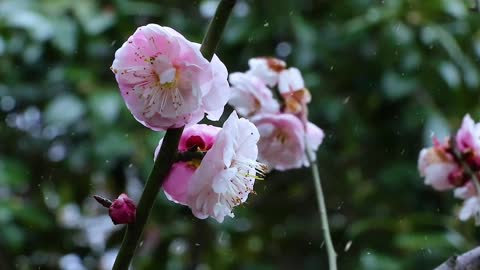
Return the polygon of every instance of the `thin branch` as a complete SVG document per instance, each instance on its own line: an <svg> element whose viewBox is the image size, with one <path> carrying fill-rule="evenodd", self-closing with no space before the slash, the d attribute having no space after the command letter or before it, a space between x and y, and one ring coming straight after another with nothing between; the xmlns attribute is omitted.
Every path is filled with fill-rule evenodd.
<svg viewBox="0 0 480 270"><path fill-rule="evenodd" d="M313 154L309 149L307 144L306 147L306 153L312 172L318 205L321 218L322 228L324 238L326 246L328 258L329 266L329 270L337 270L336 254L331 237L329 228L328 217L325 202L323 191L322 189L320 176L317 164L313 158Z"/></svg>
<svg viewBox="0 0 480 270"><path fill-rule="evenodd" d="M222 0L217 7L215 14L210 23L201 45L200 51L206 59L211 60L215 52L218 45L231 12L237 0Z"/></svg>
<svg viewBox="0 0 480 270"><path fill-rule="evenodd" d="M469 10L471 11L480 13L480 0L475 0L474 3L475 3L474 7L470 7Z"/></svg>
<svg viewBox="0 0 480 270"><path fill-rule="evenodd" d="M171 129L167 130L160 150L151 172L149 176L137 207L136 222L127 226L126 232L121 246L112 270L127 270L137 247L144 228L157 195L163 182L175 160L178 146L181 135L183 131L183 128ZM211 60L215 52L232 9L237 0L222 0L218 6L215 15L208 28L200 49L203 55L206 59Z"/></svg>

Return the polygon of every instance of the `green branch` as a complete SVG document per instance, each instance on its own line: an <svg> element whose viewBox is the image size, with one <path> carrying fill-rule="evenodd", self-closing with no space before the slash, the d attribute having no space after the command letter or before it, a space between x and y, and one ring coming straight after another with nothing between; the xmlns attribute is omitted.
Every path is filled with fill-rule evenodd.
<svg viewBox="0 0 480 270"><path fill-rule="evenodd" d="M162 145L152 170L148 178L139 202L137 208L135 223L128 225L123 241L113 267L113 270L127 270L137 247L144 228L146 224L157 195L162 184L175 160L179 142L184 127L175 129L168 129L164 137ZM208 28L200 49L203 55L206 59L211 60L215 52L232 9L235 4L236 0L222 0L218 6L215 15Z"/></svg>
<svg viewBox="0 0 480 270"><path fill-rule="evenodd" d="M211 60L215 52L221 38L222 34L227 22L231 12L237 0L222 0L217 7L215 14L211 21L203 40L200 50L203 55L206 59Z"/></svg>
<svg viewBox="0 0 480 270"><path fill-rule="evenodd" d="M329 270L337 270L336 256L337 257L333 244L330 233L327 213L323 191L322 189L320 176L317 164L316 163L313 158L313 154L309 149L308 143L306 146L306 154L312 170L312 172L318 205L321 219L322 229L327 251L329 266Z"/></svg>
<svg viewBox="0 0 480 270"><path fill-rule="evenodd" d="M180 137L183 131L182 127L177 129L168 129L164 137L162 145L152 170L145 185L144 189L137 207L136 215L136 219L134 224L127 225L127 229L120 249L114 264L113 270L127 270L129 266L143 231L143 229L146 224L160 187L168 173L174 161L177 150Z"/></svg>

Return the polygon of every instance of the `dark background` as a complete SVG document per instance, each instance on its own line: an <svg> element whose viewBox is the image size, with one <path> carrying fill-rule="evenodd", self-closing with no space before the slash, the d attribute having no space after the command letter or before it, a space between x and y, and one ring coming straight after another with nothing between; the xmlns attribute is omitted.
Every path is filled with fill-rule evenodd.
<svg viewBox="0 0 480 270"><path fill-rule="evenodd" d="M248 58L269 55L281 58L302 71L313 98L310 108L310 120L324 129L326 136L318 157L334 241L340 269L430 269L455 253L461 253L475 246L479 237L473 222L462 223L455 217L461 203L449 193L439 193L424 185L416 170L418 152L434 135L441 138L458 125L466 112L479 121L480 13L468 10L474 2L458 0L347 0L343 1L311 0L279 0L250 1L239 0L217 53L230 71L246 71ZM2 0L0 6L0 269L106 269L120 243L124 227L112 225L105 209L100 208L90 196L98 194L113 198L125 190L136 201L152 164L153 150L163 134L150 131L135 121L124 105L110 69L115 50L141 25L156 23L174 28L193 41L200 42L217 1L134 1ZM282 173L274 172L256 186L257 195L250 198L247 204L235 209L236 218L226 220L223 224L195 219L188 208L171 203L160 193L134 263L134 269L328 269L311 175L307 168Z"/></svg>

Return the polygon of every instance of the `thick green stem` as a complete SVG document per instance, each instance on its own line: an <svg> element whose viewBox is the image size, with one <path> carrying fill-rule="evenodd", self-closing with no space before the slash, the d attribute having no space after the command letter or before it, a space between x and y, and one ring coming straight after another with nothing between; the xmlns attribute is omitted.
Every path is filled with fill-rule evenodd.
<svg viewBox="0 0 480 270"><path fill-rule="evenodd" d="M152 207L154 203L160 187L163 181L167 175L175 159L175 158L180 137L183 131L183 127L176 129L168 129L164 137L162 145L152 170L148 178L139 202L137 207L135 223L128 225L122 244L114 264L113 270L127 270L135 251L143 231L143 229L146 224Z"/></svg>
<svg viewBox="0 0 480 270"><path fill-rule="evenodd" d="M333 244L330 233L327 213L324 196L321 184L321 181L317 164L314 160L313 155L309 149L307 144L306 154L312 170L313 180L314 178L314 183L321 221L323 234L326 247L327 251L329 266L329 270L337 270L336 256L337 257Z"/></svg>
<svg viewBox="0 0 480 270"><path fill-rule="evenodd" d="M200 49L201 52L205 58L211 60L215 52L222 34L227 22L231 12L237 0L222 0L217 7L215 14L211 21L207 31L202 42L202 45Z"/></svg>
<svg viewBox="0 0 480 270"><path fill-rule="evenodd" d="M176 154L180 138L183 131L183 128L171 129L167 130L160 150L151 172L146 183L137 207L136 220L134 224L128 225L123 241L113 267L113 270L127 270L137 247L144 228L146 224L157 195L162 184L177 156ZM232 9L235 4L236 0L222 0L218 6L215 15L210 24L201 46L200 50L205 58L210 61L214 54Z"/></svg>

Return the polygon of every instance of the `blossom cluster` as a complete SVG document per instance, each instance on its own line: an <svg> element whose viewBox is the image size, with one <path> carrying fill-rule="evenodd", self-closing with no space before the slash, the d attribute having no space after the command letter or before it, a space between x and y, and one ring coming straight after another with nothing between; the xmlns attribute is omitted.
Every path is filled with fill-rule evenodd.
<svg viewBox="0 0 480 270"><path fill-rule="evenodd" d="M442 142L435 139L432 147L422 149L419 155L418 168L420 174L424 179L425 184L431 186L436 190L440 191L453 190L456 197L465 201L459 213L459 219L464 221L474 217L478 224L480 221L480 203L479 194L477 188L479 183L477 182L480 175L480 123L475 123L468 113L463 119L461 126L454 138L447 138Z"/></svg>
<svg viewBox="0 0 480 270"><path fill-rule="evenodd" d="M257 144L259 137L258 129L248 120L237 116L234 111L225 122L222 128L200 124L187 127L182 135L178 148L180 154L189 153L205 154L202 158L194 158L188 161L180 161L174 164L163 186L167 198L172 201L189 207L195 216L202 219L213 216L218 222L223 222L225 216L234 217L232 209L246 201L250 193L252 193L255 180L263 178L266 171L266 166L256 161L258 153ZM155 152L155 159L163 142L161 140Z"/></svg>
<svg viewBox="0 0 480 270"><path fill-rule="evenodd" d="M235 72L230 74L229 79L231 86L231 94L229 102L239 114L251 120L257 127L260 133L259 148L259 160L269 166L269 168L283 171L309 165L307 151L313 152L317 150L323 139L324 135L323 131L314 124L308 121L308 104L311 100L310 92L306 87L300 71L294 67L287 68L285 61L269 57L271 58L254 58L249 60L249 70L245 72Z"/></svg>
<svg viewBox="0 0 480 270"><path fill-rule="evenodd" d="M200 45L190 41L171 28L150 24L139 28L117 51L111 69L114 74L125 102L134 117L145 126L156 131L185 127L178 148L178 156L189 155L190 159L177 159L163 184L164 192L169 200L189 207L197 218L213 217L221 223L227 215L233 217L232 209L246 201L253 188L255 180L261 179L269 169L286 170L310 165L307 155L317 150L324 137L323 131L308 121L308 104L312 99L298 68L287 68L285 62L274 58L254 58L249 61L250 69L244 73L236 72L229 76L225 66L215 54L210 62L200 53ZM228 101L235 109L221 128L197 123L205 116L211 120L219 120ZM161 139L155 153L155 160L163 141Z"/></svg>
<svg viewBox="0 0 480 270"><path fill-rule="evenodd" d="M111 68L114 73L122 95L128 108L136 119L145 126L156 131L185 127L178 148L178 155L189 154L192 158L175 162L163 184L164 192L169 200L189 207L197 218L213 217L221 223L227 215L233 217L232 209L246 201L253 188L256 179L261 179L266 171L266 166L257 162L258 150L257 144L260 137L258 130L248 119L239 118L234 111L225 122L223 128L198 123L205 116L211 120L219 120L230 95L230 89L227 78L228 72L225 66L215 54L210 62L200 53L200 45L188 40L173 29L154 24L150 24L139 28L117 51ZM154 160L159 153L163 140L161 140L155 152Z"/></svg>

